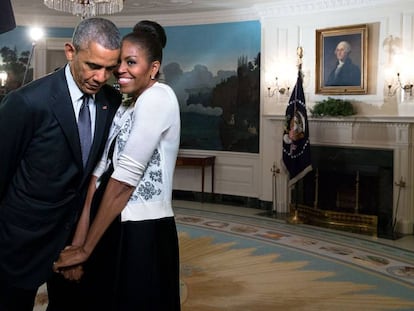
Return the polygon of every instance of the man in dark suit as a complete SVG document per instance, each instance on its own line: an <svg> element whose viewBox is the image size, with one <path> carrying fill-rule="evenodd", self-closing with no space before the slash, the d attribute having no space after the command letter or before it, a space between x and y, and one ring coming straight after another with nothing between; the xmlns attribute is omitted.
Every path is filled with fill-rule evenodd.
<svg viewBox="0 0 414 311"><path fill-rule="evenodd" d="M60 252L70 241L84 201L91 172L102 153L113 117L121 101L121 94L106 83L117 65L119 56L121 37L119 31L111 21L100 18L90 18L81 21L74 31L72 42L65 44L65 53L69 63L62 68L8 94L0 104L0 272L0 311L28 311L33 309L34 299L39 286L52 278L53 263L58 257ZM85 94L89 95L87 109L91 145L89 155L84 156L85 164L82 160L81 140L78 128L78 117Z"/></svg>
<svg viewBox="0 0 414 311"><path fill-rule="evenodd" d="M351 52L351 48L350 44L346 41L340 41L335 49L335 53L337 60L335 68L332 70L326 81L325 86L360 86L361 82L361 72L359 67L353 63L349 56Z"/></svg>

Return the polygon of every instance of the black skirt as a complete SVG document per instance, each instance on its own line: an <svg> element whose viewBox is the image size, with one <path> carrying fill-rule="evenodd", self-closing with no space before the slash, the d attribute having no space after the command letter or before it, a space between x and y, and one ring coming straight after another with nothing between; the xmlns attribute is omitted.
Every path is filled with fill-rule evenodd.
<svg viewBox="0 0 414 311"><path fill-rule="evenodd" d="M118 284L118 305L117 310L122 310L173 311L180 310L179 279L179 253L177 232L174 217L152 220L122 222L122 235Z"/></svg>

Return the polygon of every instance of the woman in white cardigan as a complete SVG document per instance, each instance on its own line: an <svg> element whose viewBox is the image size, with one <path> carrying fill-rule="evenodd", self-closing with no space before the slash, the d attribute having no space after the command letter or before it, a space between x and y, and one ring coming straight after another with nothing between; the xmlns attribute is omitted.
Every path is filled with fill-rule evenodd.
<svg viewBox="0 0 414 311"><path fill-rule="evenodd" d="M162 50L166 42L165 32L161 26L154 22L144 21L141 28L136 26L134 31L123 38L119 67L115 73L122 92L130 95L133 99L131 104L122 105L115 116L103 158L95 169L93 180L89 188L88 197L72 245L64 250L54 266L55 271L61 272L69 279L79 280L81 273L80 264L85 262L84 284L89 306L97 310L180 310L179 285L179 259L178 240L172 205L172 189L174 169L179 146L180 134L180 118L179 107L176 96L170 87L157 81L162 58Z"/></svg>

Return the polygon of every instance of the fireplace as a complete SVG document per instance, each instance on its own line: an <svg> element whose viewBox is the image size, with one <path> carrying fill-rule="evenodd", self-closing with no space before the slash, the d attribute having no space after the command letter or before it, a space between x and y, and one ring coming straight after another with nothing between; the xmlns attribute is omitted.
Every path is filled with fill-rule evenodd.
<svg viewBox="0 0 414 311"><path fill-rule="evenodd" d="M309 118L309 134L314 160L314 170L292 191L288 185L288 177L283 169L272 179L272 167L277 166L282 157L281 136L284 130L285 120L284 115L267 115L263 123L264 131L276 133L271 139L262 145L263 163L263 180L272 180L275 184L273 195L273 209L277 214L292 213L292 203L298 205L302 202L301 206L317 221L321 222L327 218L340 225L354 220L362 227L366 224L378 231L378 235L387 237L391 235L390 230L394 230L392 237L413 234L414 214L414 121L413 117L393 116L356 116L340 118ZM316 184L318 187L318 195L324 195L317 198L318 206L314 206ZM336 155L343 158L336 164L331 164ZM356 186L359 189L356 201ZM354 209L358 201L357 214ZM331 189L327 193L322 189ZM317 177L318 183L314 184Z"/></svg>
<svg viewBox="0 0 414 311"><path fill-rule="evenodd" d="M297 185L293 190L292 196L292 202L300 206L299 210L309 222L330 227L361 233L376 235L380 237L392 237L393 201L393 150L326 146L312 146L311 151L313 171L307 174Z"/></svg>

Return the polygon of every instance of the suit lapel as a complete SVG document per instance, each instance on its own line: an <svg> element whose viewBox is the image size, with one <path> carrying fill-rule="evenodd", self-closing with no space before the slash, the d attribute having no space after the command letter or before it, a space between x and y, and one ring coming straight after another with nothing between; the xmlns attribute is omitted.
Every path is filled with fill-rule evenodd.
<svg viewBox="0 0 414 311"><path fill-rule="evenodd" d="M82 167L81 149L80 145L79 136L77 128L77 124L73 108L73 106L65 78L64 77L64 70L60 70L57 74L61 79L57 80L55 91L52 95L50 99L51 103L51 107L59 123L71 149L74 157L78 165Z"/></svg>

